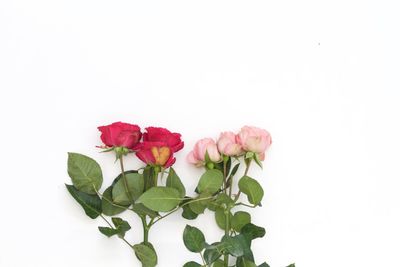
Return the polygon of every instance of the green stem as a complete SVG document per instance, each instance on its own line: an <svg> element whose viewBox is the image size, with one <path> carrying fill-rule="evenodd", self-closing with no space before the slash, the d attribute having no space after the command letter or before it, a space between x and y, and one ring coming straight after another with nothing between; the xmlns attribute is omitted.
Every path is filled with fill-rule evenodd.
<svg viewBox="0 0 400 267"><path fill-rule="evenodd" d="M224 267L228 267L229 265L229 256L230 255L226 254L224 256Z"/></svg>
<svg viewBox="0 0 400 267"><path fill-rule="evenodd" d="M158 185L158 176L159 172L156 167L155 169L154 167L154 175L153 180L154 178L153 183L155 187Z"/></svg>
<svg viewBox="0 0 400 267"><path fill-rule="evenodd" d="M225 214L225 236L227 237L229 236L230 224L230 211L231 207L227 206L224 212ZM229 265L229 255L230 254L226 253L224 255L224 267L228 267ZM226 163L224 160L224 174L225 188L226 188L227 185L227 176L226 167ZM229 191L229 196L231 199L232 191L232 179L231 181ZM225 194L226 193L226 189L225 190Z"/></svg>
<svg viewBox="0 0 400 267"><path fill-rule="evenodd" d="M231 198L232 195L233 181L234 176L231 175L230 179L231 178L230 182L229 191L229 197Z"/></svg>
<svg viewBox="0 0 400 267"><path fill-rule="evenodd" d="M207 264L203 255L200 251L199 253L200 254L203 264L203 266L207 266Z"/></svg>
<svg viewBox="0 0 400 267"><path fill-rule="evenodd" d="M227 207L225 211L225 236L227 237L229 236L230 222L230 208ZM227 253L225 254L224 255L224 266L227 267L229 266L229 254Z"/></svg>
<svg viewBox="0 0 400 267"><path fill-rule="evenodd" d="M147 225L146 218L144 215L143 217L141 217L143 229L143 242L146 246L148 243L148 239L150 227L150 225Z"/></svg>
<svg viewBox="0 0 400 267"><path fill-rule="evenodd" d="M202 198L194 199L183 204L175 209L172 210L164 215L161 216L156 219L152 219L149 224L150 228L152 226L166 217L174 213L184 206L189 205L191 203L204 200L211 199L214 197L204 197Z"/></svg>
<svg viewBox="0 0 400 267"><path fill-rule="evenodd" d="M206 197L204 198L194 199L191 201L189 201L176 208L162 216L161 216L154 220L154 219L151 220L149 224L150 228L152 226L159 221L174 213L184 206L185 206L191 203L204 200L211 199L214 197Z"/></svg>
<svg viewBox="0 0 400 267"><path fill-rule="evenodd" d="M227 162L224 158L223 164L223 168L224 182L224 191L226 195L227 189Z"/></svg>
<svg viewBox="0 0 400 267"><path fill-rule="evenodd" d="M157 219L153 220L149 223L149 226L151 226L158 222L159 221L172 214L181 208L179 207L175 209L162 216L158 217Z"/></svg>
<svg viewBox="0 0 400 267"><path fill-rule="evenodd" d="M124 184L125 191L131 204L134 204L134 201L130 191L129 192L128 186L128 182L125 173L123 161L123 157L122 154L119 158L121 171L122 173L122 177ZM126 242L127 242L124 238L122 239ZM148 242L144 243L147 244L147 243ZM132 248L134 247L132 246L131 246Z"/></svg>
<svg viewBox="0 0 400 267"><path fill-rule="evenodd" d="M124 183L125 191L129 199L130 203L134 204L133 198L130 191L129 191L128 187L128 183L125 173L123 161L123 157L122 155L119 159L120 162L120 166L121 170Z"/></svg>
<svg viewBox="0 0 400 267"><path fill-rule="evenodd" d="M238 202L240 203L236 203L235 206L239 206L240 205L245 206L251 208L255 208L256 206L257 205L251 206L253 205L244 204L246 203Z"/></svg>
<svg viewBox="0 0 400 267"><path fill-rule="evenodd" d="M244 161L246 162L246 168L244 174L245 177L248 173L252 160L251 159L249 160Z"/></svg>

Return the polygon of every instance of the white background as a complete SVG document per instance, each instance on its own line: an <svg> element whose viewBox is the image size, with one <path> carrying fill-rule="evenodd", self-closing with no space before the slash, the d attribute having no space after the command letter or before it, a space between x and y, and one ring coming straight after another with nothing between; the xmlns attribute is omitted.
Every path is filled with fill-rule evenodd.
<svg viewBox="0 0 400 267"><path fill-rule="evenodd" d="M176 167L189 192L193 192L200 171L185 162L185 157L197 139L208 136L216 138L221 130L236 130L246 124L267 128L272 134L274 143L268 154L264 170L252 169L251 175L258 178L266 190L263 207L254 211L253 222L267 228L267 236L254 242L257 262L267 260L272 267L283 267L295 261L297 267L399 266L400 214L400 180L399 73L400 69L399 6L397 1L318 0L248 1L163 1L1 0L0 5L1 179L0 266L4 267L139 266L133 254L119 239L103 237L96 228L104 222L90 220L64 189L64 183L70 181L66 171L67 151L84 153L96 158L104 167L105 183L109 184L119 170L111 154L99 154L95 146L101 144L96 126L120 120L145 126L158 125L182 133L187 146L178 155ZM183 220L178 213L155 226L150 238L157 248L161 267L181 267L185 261L199 258L184 248L181 236L185 223L200 226L210 243L222 236L209 212L193 222ZM133 229L127 238L139 243L142 233L137 218L128 217ZM141 165L132 158L128 164L131 168Z"/></svg>

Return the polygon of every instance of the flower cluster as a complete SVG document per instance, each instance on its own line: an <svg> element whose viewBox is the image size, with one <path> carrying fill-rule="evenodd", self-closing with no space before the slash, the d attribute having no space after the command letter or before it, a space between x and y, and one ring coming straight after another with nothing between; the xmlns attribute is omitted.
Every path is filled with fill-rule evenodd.
<svg viewBox="0 0 400 267"><path fill-rule="evenodd" d="M109 125L97 127L101 133L101 140L105 145L106 151L114 150L118 158L131 152L135 152L138 158L148 165L159 166L164 168L168 168L175 163L175 159L174 154L184 147L184 143L181 139L181 134L177 133L173 133L164 128L158 127L149 127L145 128L146 132L142 133L141 129L138 125L120 122L116 122Z"/></svg>
<svg viewBox="0 0 400 267"><path fill-rule="evenodd" d="M247 157L253 157L258 160L265 160L265 151L268 149L272 142L271 136L268 131L256 127L244 126L237 134L229 131L221 133L217 141L216 141L211 138L205 138L198 141L195 145L193 150L188 154L187 159L189 162L197 166L202 166L208 163L216 163L221 162L224 156L238 157L247 154Z"/></svg>
<svg viewBox="0 0 400 267"><path fill-rule="evenodd" d="M252 223L251 213L239 209L239 207L254 208L260 206L264 195L264 191L261 184L255 179L249 176L251 162L255 162L261 167L267 150L272 143L271 136L268 131L256 127L244 126L238 133L230 132L222 132L217 140L206 138L199 140L187 157L188 161L198 167L205 167L195 191L197 195L189 200L187 206L182 205L183 211L182 216L189 220L197 219L207 209L214 213L215 222L219 228L224 231L224 235L216 240L207 242L200 228L187 225L183 234L184 245L191 252L200 253L204 265L194 262L187 262L183 267L194 266L232 266L231 263L236 263L235 267L250 266L268 266L265 262L260 265L256 264L252 252L252 240L263 237L265 233L265 229ZM244 172L240 175L240 167L244 163ZM198 240L194 242L192 236L199 236ZM244 200L242 196L247 196L247 204Z"/></svg>
<svg viewBox="0 0 400 267"><path fill-rule="evenodd" d="M188 250L201 255L202 264L192 261L182 263L184 267L200 266L204 267L229 266L243 267L269 266L266 262L257 265L252 250L253 240L265 236L265 229L253 223L253 219L250 213L240 209L260 207L264 196L262 185L256 179L251 177L251 163L255 162L260 166L271 143L271 136L268 131L255 127L243 126L238 133L222 132L217 140L206 138L199 140L187 157L188 161L198 167L204 167L192 197L187 191L178 174L172 167L176 160L175 153L181 150L184 146L181 135L159 127L146 127L143 132L139 125L120 122L98 127L101 134L103 152L114 152L120 169L119 174L104 188L103 172L100 164L90 157L77 153L68 153L68 171L72 184L66 184L66 189L91 219L101 218L105 223L97 228L106 238L118 237L133 250L142 267L154 267L158 265L157 244L152 244L149 236L154 225L177 211L182 211L182 217L187 220L194 220L208 210L214 213L214 218L217 225L225 233L211 242L207 242L201 230L187 224L183 232L183 242ZM125 236L129 233L137 233L137 227L131 227L128 221L116 216L125 212L131 212L141 220L143 241L135 244ZM144 167L133 169L124 165L124 159L132 154L144 163ZM155 240L159 240L161 236L156 236ZM293 263L287 267L294 267Z"/></svg>

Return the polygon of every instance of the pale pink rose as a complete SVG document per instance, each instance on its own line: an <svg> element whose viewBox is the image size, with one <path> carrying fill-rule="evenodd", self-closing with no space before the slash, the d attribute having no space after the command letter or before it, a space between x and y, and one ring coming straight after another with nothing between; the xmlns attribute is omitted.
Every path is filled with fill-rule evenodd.
<svg viewBox="0 0 400 267"><path fill-rule="evenodd" d="M243 151L241 145L237 143L236 136L233 132L222 132L217 142L217 144L219 151L225 155L230 156L237 156L243 153Z"/></svg>
<svg viewBox="0 0 400 267"><path fill-rule="evenodd" d="M193 150L188 154L187 158L188 162L189 162L196 165L197 166L201 166L205 164L205 157L207 151L211 161L215 162L219 162L221 160L221 156L219 152L216 144L214 140L210 138L205 138L200 140L195 144L195 145Z"/></svg>
<svg viewBox="0 0 400 267"><path fill-rule="evenodd" d="M237 141L242 147L244 151L257 153L262 161L265 157L265 151L268 149L272 142L271 136L269 132L263 129L255 127L248 126L244 126L240 131L237 136Z"/></svg>

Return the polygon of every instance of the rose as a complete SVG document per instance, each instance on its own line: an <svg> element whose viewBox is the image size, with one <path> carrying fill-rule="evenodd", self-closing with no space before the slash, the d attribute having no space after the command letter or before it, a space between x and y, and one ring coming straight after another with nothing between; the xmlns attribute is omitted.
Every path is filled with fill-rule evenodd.
<svg viewBox="0 0 400 267"><path fill-rule="evenodd" d="M173 152L176 152L180 150L184 147L184 143L181 139L181 134L177 133L172 133L167 129L159 127L148 127L147 126L146 131L143 135L143 140L145 141L158 142L162 142L166 143L168 147L172 149Z"/></svg>
<svg viewBox="0 0 400 267"><path fill-rule="evenodd" d="M174 164L176 159L173 156L173 150L164 142L155 142L145 141L140 148L140 150L136 152L137 157L144 162L149 165L154 165L163 167L167 168Z"/></svg>
<svg viewBox="0 0 400 267"><path fill-rule="evenodd" d="M243 152L242 148L240 144L238 144L236 136L233 132L222 132L217 142L217 145L220 152L225 155L230 156L238 156L242 154Z"/></svg>
<svg viewBox="0 0 400 267"><path fill-rule="evenodd" d="M221 156L219 152L216 144L214 140L210 138L206 138L199 140L195 145L193 150L188 154L187 158L188 162L189 162L196 165L197 166L201 166L205 164L205 159L206 153L208 153L209 159L213 162L217 162L221 160Z"/></svg>
<svg viewBox="0 0 400 267"><path fill-rule="evenodd" d="M237 143L241 145L244 151L248 152L252 152L258 154L260 160L264 160L265 156L265 151L268 149L272 142L271 136L269 132L263 129L255 127L247 126L243 126L237 136Z"/></svg>
<svg viewBox="0 0 400 267"><path fill-rule="evenodd" d="M142 134L138 125L131 124L120 122L111 123L113 124L98 127L98 129L101 133L101 140L106 146L111 148L116 147L123 147L134 150L138 147Z"/></svg>

